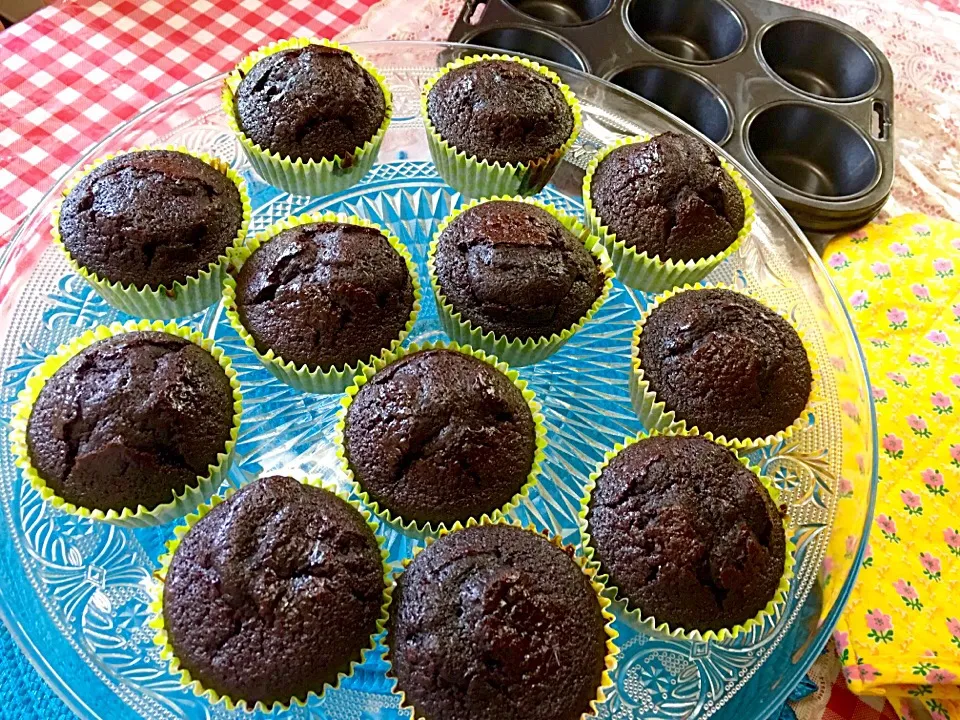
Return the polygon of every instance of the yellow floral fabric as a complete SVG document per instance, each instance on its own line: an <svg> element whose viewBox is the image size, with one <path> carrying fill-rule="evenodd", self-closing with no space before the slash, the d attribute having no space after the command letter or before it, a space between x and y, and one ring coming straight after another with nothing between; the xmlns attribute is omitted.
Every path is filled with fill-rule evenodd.
<svg viewBox="0 0 960 720"><path fill-rule="evenodd" d="M849 306L867 361L877 413L880 450L878 498L868 552L848 605L834 636L847 679L853 693L887 696L903 718L960 720L960 422L960 224L907 214L836 239L828 246L824 259L837 286Z"/></svg>

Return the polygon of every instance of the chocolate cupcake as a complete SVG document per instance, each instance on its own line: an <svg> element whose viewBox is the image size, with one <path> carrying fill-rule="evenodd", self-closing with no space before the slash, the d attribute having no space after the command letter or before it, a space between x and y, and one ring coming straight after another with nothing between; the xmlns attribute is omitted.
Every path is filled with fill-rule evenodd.
<svg viewBox="0 0 960 720"><path fill-rule="evenodd" d="M74 266L110 304L125 312L160 318L188 315L216 301L224 267L233 249L242 243L251 211L242 180L222 161L173 149L146 149L109 157L84 171L69 187L62 203L54 213L54 236Z"/></svg>
<svg viewBox="0 0 960 720"><path fill-rule="evenodd" d="M681 436L642 437L610 458L597 477L587 502L586 523L588 551L619 596L627 601L629 608L672 630L716 632L742 626L766 609L780 594L786 566L787 545L781 513L756 474L744 466L730 450L704 438Z"/></svg>
<svg viewBox="0 0 960 720"><path fill-rule="evenodd" d="M229 124L236 133L255 169L269 183L295 194L322 195L344 189L360 180L373 164L392 112L390 94L382 78L367 62L346 48L328 40L292 39L271 44L251 54L227 78L223 101Z"/></svg>
<svg viewBox="0 0 960 720"><path fill-rule="evenodd" d="M239 271L228 279L225 293L227 314L245 341L256 351L261 361L281 379L303 390L317 392L341 392L357 372L358 365L400 344L415 322L420 296L412 258L398 240L370 222L344 216L314 214L289 219L273 226L252 241L241 253Z"/></svg>
<svg viewBox="0 0 960 720"><path fill-rule="evenodd" d="M482 525L449 533L421 551L398 579L394 607L388 626L388 657L405 705L427 720L578 720L591 711L603 681L609 640L601 604L589 578L566 552L534 532L507 525Z"/></svg>
<svg viewBox="0 0 960 720"><path fill-rule="evenodd" d="M483 349L519 366L540 360L555 352L599 309L609 289L610 270L598 241L573 219L549 205L530 200L499 198L469 204L442 223L427 258L442 324L451 338Z"/></svg>
<svg viewBox="0 0 960 720"><path fill-rule="evenodd" d="M771 309L745 294L722 288L691 288L668 295L642 319L634 345L634 401L639 413L646 416L648 427L659 427L669 419L651 417L648 399L664 404L660 414L674 413L673 421L726 440L766 441L791 428L803 414L811 396L813 381L812 367L800 336L788 321Z"/></svg>
<svg viewBox="0 0 960 720"><path fill-rule="evenodd" d="M588 167L584 182L584 201L591 230L603 239L619 276L627 285L651 292L698 281L732 253L749 231L753 213L752 196L738 173L718 158L706 143L690 135L669 132L650 138L626 138L601 151Z"/></svg>
<svg viewBox="0 0 960 720"><path fill-rule="evenodd" d="M475 197L509 194L530 195L540 191L549 180L563 155L572 144L580 128L580 110L575 98L555 73L534 62L500 55L461 58L445 66L424 88L422 112L434 161L441 176L460 192Z"/></svg>
<svg viewBox="0 0 960 720"><path fill-rule="evenodd" d="M163 563L162 628L159 640L172 652L174 671L188 672L198 691L212 691L232 705L285 705L335 685L359 662L381 628L386 601L383 563L378 539L357 510L334 493L284 477L267 477L252 483L197 518Z"/></svg>
<svg viewBox="0 0 960 720"><path fill-rule="evenodd" d="M193 509L214 491L227 467L239 424L239 390L229 363L216 346L189 331L170 326L159 333L146 323L108 328L101 327L87 333L48 359L28 384L28 396L18 408L14 447L28 476L46 498L66 511L129 525L145 525L165 522Z"/></svg>
<svg viewBox="0 0 960 720"><path fill-rule="evenodd" d="M544 443L539 407L514 372L479 353L475 356L453 349L411 349L376 360L349 390L342 430L342 451L348 475L352 478L362 499L389 522L442 526L486 515L498 515L505 507L514 504L535 479Z"/></svg>

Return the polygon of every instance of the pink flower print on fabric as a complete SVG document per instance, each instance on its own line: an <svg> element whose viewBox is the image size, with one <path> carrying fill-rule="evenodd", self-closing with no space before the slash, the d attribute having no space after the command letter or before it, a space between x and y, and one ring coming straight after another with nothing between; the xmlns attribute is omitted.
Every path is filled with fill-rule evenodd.
<svg viewBox="0 0 960 720"><path fill-rule="evenodd" d="M878 387L872 387L872 397L876 403L886 403L888 399L887 393L885 389Z"/></svg>
<svg viewBox="0 0 960 720"><path fill-rule="evenodd" d="M955 387L960 388L960 374L955 374L950 376L950 378L949 378L951 382Z"/></svg>
<svg viewBox="0 0 960 720"><path fill-rule="evenodd" d="M938 496L945 496L949 491L945 486L942 473L938 469L927 468L921 472L921 477L926 487L931 494Z"/></svg>
<svg viewBox="0 0 960 720"><path fill-rule="evenodd" d="M895 242L890 245L891 251L898 257L904 257L908 258L913 257L910 247L903 243Z"/></svg>
<svg viewBox="0 0 960 720"><path fill-rule="evenodd" d="M889 264L882 262L873 262L870 269L874 272L876 279L886 279L891 277L891 269Z"/></svg>
<svg viewBox="0 0 960 720"><path fill-rule="evenodd" d="M925 552L920 552L920 562L924 569L923 574L929 579L938 582L941 580L941 564L939 559L930 554Z"/></svg>
<svg viewBox="0 0 960 720"><path fill-rule="evenodd" d="M931 437L931 433L925 420L919 416L912 414L906 417L908 425L915 435L927 438Z"/></svg>
<svg viewBox="0 0 960 720"><path fill-rule="evenodd" d="M863 310L869 308L871 304L867 293L861 290L853 293L850 298L850 305L856 310Z"/></svg>
<svg viewBox="0 0 960 720"><path fill-rule="evenodd" d="M953 411L952 401L950 397L939 391L938 391L931 394L931 401L934 411L939 415L951 414Z"/></svg>
<svg viewBox="0 0 960 720"><path fill-rule="evenodd" d="M950 345L949 338L945 332L937 330L932 330L926 335L926 339L938 347L945 347Z"/></svg>
<svg viewBox="0 0 960 720"><path fill-rule="evenodd" d="M856 424L860 424L860 416L856 405L850 400L843 400L840 405L842 412L853 420Z"/></svg>
<svg viewBox="0 0 960 720"><path fill-rule="evenodd" d="M943 258L933 260L933 268L936 274L940 278L944 278L953 276L954 272L952 260Z"/></svg>
<svg viewBox="0 0 960 720"><path fill-rule="evenodd" d="M865 229L860 229L848 235L853 243L858 244L865 242L869 237Z"/></svg>
<svg viewBox="0 0 960 720"><path fill-rule="evenodd" d="M849 658L849 640L848 633L846 632L835 631L833 635L838 656L842 664L845 664Z"/></svg>
<svg viewBox="0 0 960 720"><path fill-rule="evenodd" d="M900 495L901 499L904 504L904 508L909 515L922 515L923 513L922 501L920 496L907 489L902 490Z"/></svg>
<svg viewBox="0 0 960 720"><path fill-rule="evenodd" d="M907 359L909 363L913 366L918 367L929 367L930 363L929 359L925 356L920 355L916 354L910 354Z"/></svg>
<svg viewBox="0 0 960 720"><path fill-rule="evenodd" d="M877 644L892 642L894 637L894 630L892 620L890 615L884 613L879 609L873 609L867 611L865 618L869 631L867 635Z"/></svg>
<svg viewBox="0 0 960 720"><path fill-rule="evenodd" d="M954 315L954 319L956 322L960 322L960 304L954 304L951 309Z"/></svg>
<svg viewBox="0 0 960 720"><path fill-rule="evenodd" d="M893 519L884 514L879 514L876 519L876 524L880 529L882 534L886 539L896 543L900 543L900 539L897 533L897 527Z"/></svg>
<svg viewBox="0 0 960 720"><path fill-rule="evenodd" d="M943 532L944 541L947 545L949 551L954 555L960 557L960 532L953 528L946 528Z"/></svg>
<svg viewBox="0 0 960 720"><path fill-rule="evenodd" d="M949 450L951 458L951 465L958 467L960 467L960 444L952 444Z"/></svg>
<svg viewBox="0 0 960 720"><path fill-rule="evenodd" d="M836 252L828 258L828 266L835 270L841 270L847 268L850 264L849 260L843 252Z"/></svg>
<svg viewBox="0 0 960 720"><path fill-rule="evenodd" d="M888 372L887 376L893 383L899 387L907 388L911 387L907 379L903 374L895 372Z"/></svg>
<svg viewBox="0 0 960 720"><path fill-rule="evenodd" d="M898 460L903 458L904 450L904 441L894 434L888 433L883 437L882 446L885 454L892 459Z"/></svg>
<svg viewBox="0 0 960 720"><path fill-rule="evenodd" d="M946 685L953 684L957 677L957 675L950 671L942 668L937 668L929 671L925 676L926 682L931 685Z"/></svg>
<svg viewBox="0 0 960 720"><path fill-rule="evenodd" d="M869 664L859 664L857 665L844 667L844 673L848 681L853 680L860 680L867 683L874 681L878 677L882 676L882 673L873 666Z"/></svg>
<svg viewBox="0 0 960 720"><path fill-rule="evenodd" d="M925 237L930 235L931 233L929 226L922 224L916 224L911 227L912 232L917 235L921 237Z"/></svg>
<svg viewBox="0 0 960 720"><path fill-rule="evenodd" d="M900 579L892 585L895 590L904 602L907 607L916 611L922 611L923 605L916 590L908 580Z"/></svg>
<svg viewBox="0 0 960 720"><path fill-rule="evenodd" d="M954 618L948 618L946 622L948 630L951 635L951 642L960 648L960 619Z"/></svg>
<svg viewBox="0 0 960 720"><path fill-rule="evenodd" d="M887 311L886 316L890 324L890 329L898 330L906 328L908 324L908 316L903 310L896 308L892 308Z"/></svg>
<svg viewBox="0 0 960 720"><path fill-rule="evenodd" d="M853 496L853 483L847 478L842 476L838 478L837 492L840 498L848 498Z"/></svg>
<svg viewBox="0 0 960 720"><path fill-rule="evenodd" d="M931 302L931 298L929 290L925 285L917 283L911 285L911 290L916 298L921 302Z"/></svg>

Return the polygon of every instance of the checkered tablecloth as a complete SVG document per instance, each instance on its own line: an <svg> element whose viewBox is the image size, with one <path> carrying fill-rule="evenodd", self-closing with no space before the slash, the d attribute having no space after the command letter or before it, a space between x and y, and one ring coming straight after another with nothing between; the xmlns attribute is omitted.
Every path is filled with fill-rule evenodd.
<svg viewBox="0 0 960 720"><path fill-rule="evenodd" d="M232 67L250 49L271 41L300 34L329 37L357 22L374 0L225 0L92 2L80 0L46 8L0 34L0 246L8 242L20 220L83 153L117 127L153 103Z"/></svg>

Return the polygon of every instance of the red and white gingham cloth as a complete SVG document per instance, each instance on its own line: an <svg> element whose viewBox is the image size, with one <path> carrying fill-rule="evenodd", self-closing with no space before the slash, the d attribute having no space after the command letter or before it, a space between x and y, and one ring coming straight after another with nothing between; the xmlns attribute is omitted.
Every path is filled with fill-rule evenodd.
<svg viewBox="0 0 960 720"><path fill-rule="evenodd" d="M131 1L93 2L82 0L44 9L0 34L0 248L9 241L17 225L48 189L91 147L116 127L159 100L228 69L252 49L269 42L297 35L330 37L357 22L376 0L251 0Z"/></svg>

